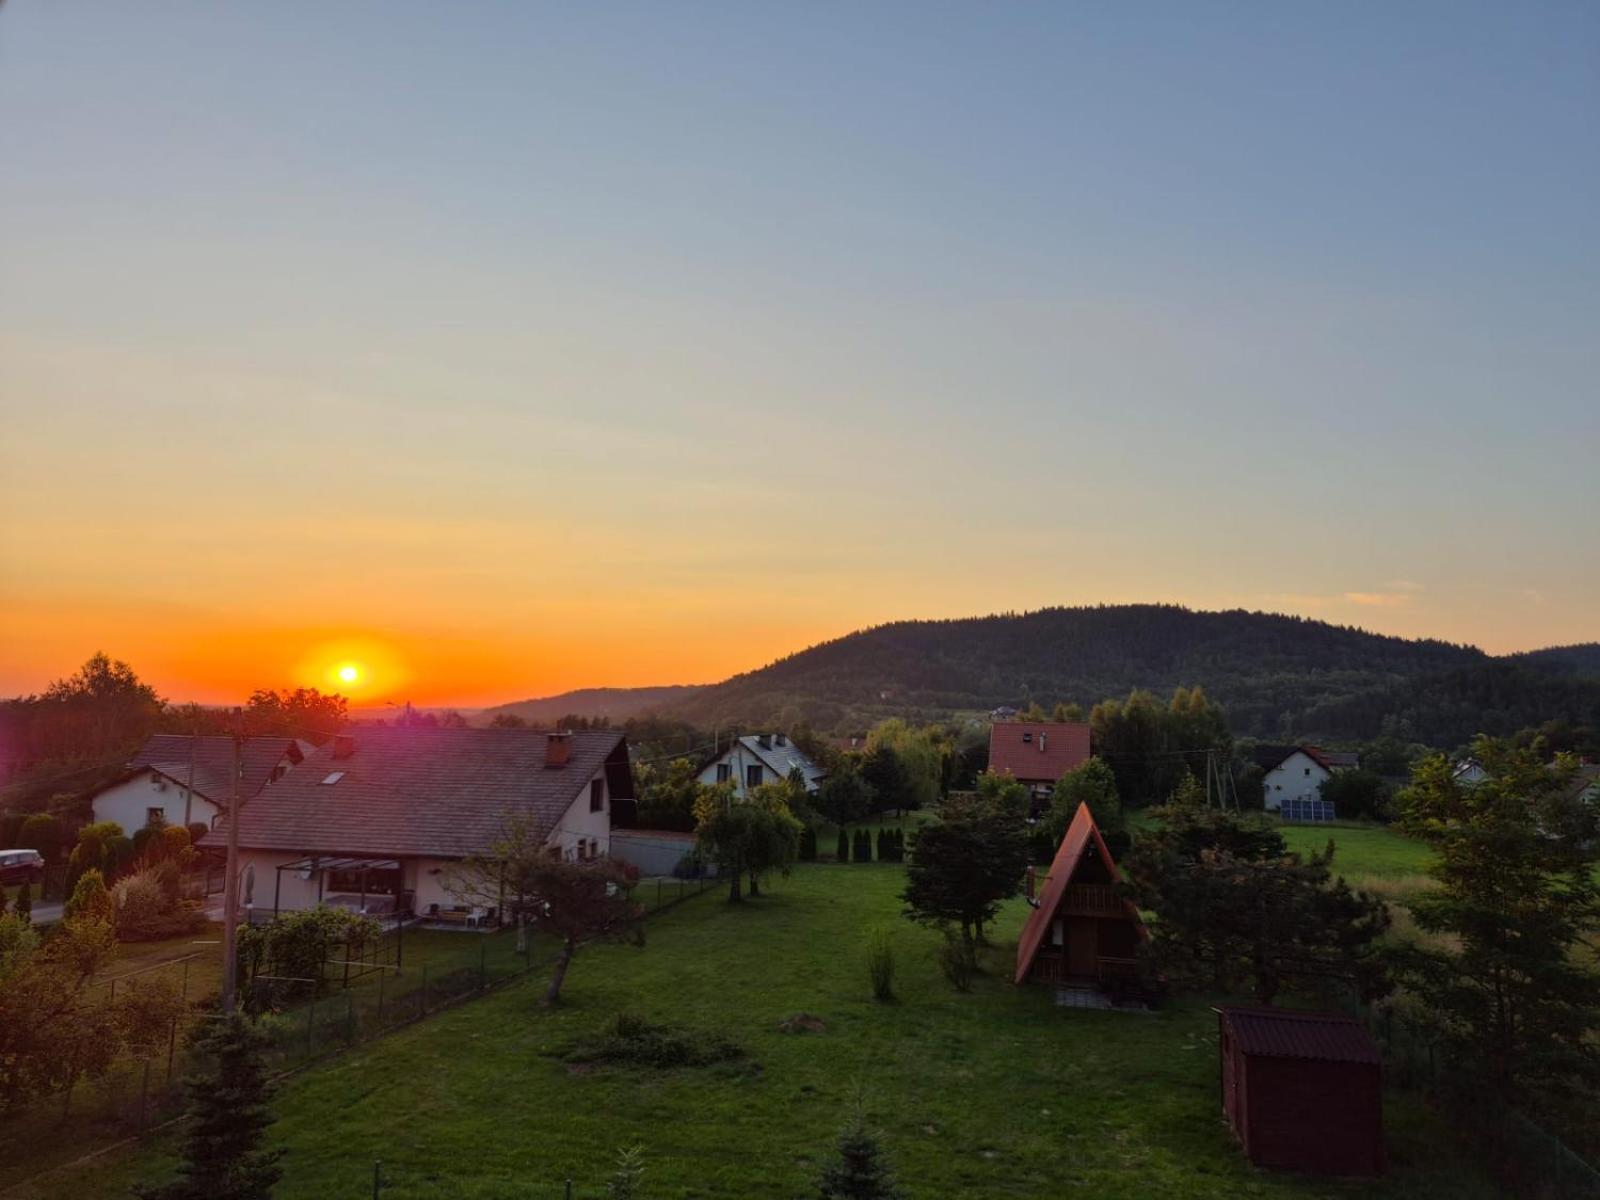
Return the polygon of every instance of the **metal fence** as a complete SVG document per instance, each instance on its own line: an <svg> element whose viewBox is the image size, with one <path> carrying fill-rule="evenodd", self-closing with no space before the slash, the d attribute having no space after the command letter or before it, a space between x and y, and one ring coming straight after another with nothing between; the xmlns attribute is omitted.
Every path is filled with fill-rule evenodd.
<svg viewBox="0 0 1600 1200"><path fill-rule="evenodd" d="M346 978L337 966L325 965L325 978L335 991L259 1017L256 1023L266 1036L268 1062L275 1072L289 1072L359 1043L376 1039L441 1010L487 993L553 962L556 945L525 930L435 931L422 938L413 927L389 931L367 960L355 964ZM80 1148L146 1132L182 1113L181 1081L190 1066L189 1034L215 1016L207 1000L215 979L216 951L207 949L110 977L96 983L111 995L134 979L167 977L187 1003L184 1017L174 1022L165 1041L139 1057L123 1057L102 1074L8 1115L0 1133L0 1192L25 1180L16 1167L40 1159L27 1148L59 1143L61 1123L70 1116L74 1124L74 1144ZM642 879L636 892L647 918L717 886L715 880ZM201 983L202 970L209 970L211 983Z"/></svg>
<svg viewBox="0 0 1600 1200"><path fill-rule="evenodd" d="M1447 1047L1439 1033L1426 1022L1385 1009L1374 1021L1374 1032L1383 1053L1387 1078L1394 1086L1428 1090L1440 1100L1463 1137L1496 1178L1515 1196L1529 1200L1600 1200L1600 1171L1558 1138L1492 1092L1458 1078L1450 1063Z"/></svg>

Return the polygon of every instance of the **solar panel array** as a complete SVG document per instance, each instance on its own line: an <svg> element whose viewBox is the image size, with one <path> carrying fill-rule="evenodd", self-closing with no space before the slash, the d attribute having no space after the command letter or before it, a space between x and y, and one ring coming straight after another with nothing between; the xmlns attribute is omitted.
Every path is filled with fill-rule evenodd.
<svg viewBox="0 0 1600 1200"><path fill-rule="evenodd" d="M1331 822L1336 819L1335 809L1332 802L1320 799L1297 799L1284 799L1281 805L1280 813L1283 821L1294 823L1316 823Z"/></svg>

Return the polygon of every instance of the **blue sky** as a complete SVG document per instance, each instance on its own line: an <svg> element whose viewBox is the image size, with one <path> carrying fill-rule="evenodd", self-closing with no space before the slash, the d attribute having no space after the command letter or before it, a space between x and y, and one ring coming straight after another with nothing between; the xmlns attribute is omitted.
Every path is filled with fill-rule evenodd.
<svg viewBox="0 0 1600 1200"><path fill-rule="evenodd" d="M468 701L567 685L709 679L873 621L1098 601L1156 600L1275 609L1507 649L1597 637L1600 367L1600 10L1589 4L812 4L12 4L0 11L0 331L1 602L13 614L0 689L35 686L99 645L146 665L174 691L212 696L295 672L331 638L374 638L436 697Z"/></svg>

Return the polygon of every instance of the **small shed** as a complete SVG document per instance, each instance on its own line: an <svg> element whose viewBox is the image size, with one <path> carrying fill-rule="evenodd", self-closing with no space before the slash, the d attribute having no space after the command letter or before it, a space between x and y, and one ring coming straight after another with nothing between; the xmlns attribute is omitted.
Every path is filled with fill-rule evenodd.
<svg viewBox="0 0 1600 1200"><path fill-rule="evenodd" d="M1226 1006L1218 1010L1222 1106L1227 1119L1251 1161L1260 1166L1331 1175L1374 1176L1384 1173L1381 1058L1376 1044L1359 1021L1343 1014Z"/></svg>

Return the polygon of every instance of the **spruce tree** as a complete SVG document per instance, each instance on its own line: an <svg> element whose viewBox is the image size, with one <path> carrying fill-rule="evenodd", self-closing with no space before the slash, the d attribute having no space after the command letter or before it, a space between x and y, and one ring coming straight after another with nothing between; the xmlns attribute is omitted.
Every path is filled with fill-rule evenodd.
<svg viewBox="0 0 1600 1200"><path fill-rule="evenodd" d="M879 862L889 861L889 857L887 851L887 843L888 831L881 827L876 834L876 855Z"/></svg>
<svg viewBox="0 0 1600 1200"><path fill-rule="evenodd" d="M903 1194L896 1185L889 1165L876 1139L866 1127L864 1114L859 1104L853 1117L841 1133L838 1143L838 1159L825 1165L819 1181L819 1196L826 1200L903 1200Z"/></svg>
<svg viewBox="0 0 1600 1200"><path fill-rule="evenodd" d="M270 1090L261 1053L261 1036L237 1014L220 1021L196 1047L203 1057L204 1068L185 1080L189 1122L178 1179L159 1188L137 1188L135 1194L143 1200L270 1200L272 1188L283 1174L277 1164L283 1151L262 1149L263 1134L275 1119L267 1105Z"/></svg>
<svg viewBox="0 0 1600 1200"><path fill-rule="evenodd" d="M800 860L806 862L815 862L817 858L817 840L815 828L807 826L801 834L799 853Z"/></svg>
<svg viewBox="0 0 1600 1200"><path fill-rule="evenodd" d="M836 860L840 863L848 863L850 859L850 844L846 830L841 826L838 831L836 851Z"/></svg>

